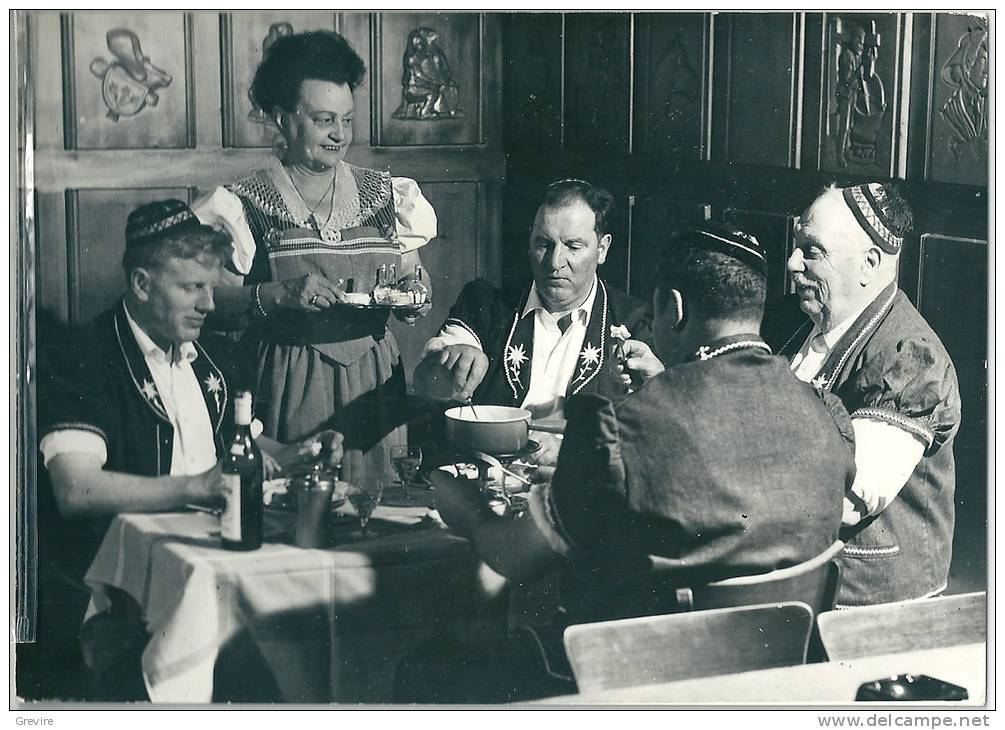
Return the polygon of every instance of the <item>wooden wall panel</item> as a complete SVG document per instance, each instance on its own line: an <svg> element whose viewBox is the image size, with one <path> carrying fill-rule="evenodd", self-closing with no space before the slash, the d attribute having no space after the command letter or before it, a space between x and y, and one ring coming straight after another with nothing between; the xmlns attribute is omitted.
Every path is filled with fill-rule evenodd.
<svg viewBox="0 0 1005 730"><path fill-rule="evenodd" d="M539 151L560 149L562 142L562 115L563 15L554 13L529 14L515 13L505 16L504 40L505 56L503 92L507 123L503 129L505 147L515 155Z"/></svg>
<svg viewBox="0 0 1005 730"><path fill-rule="evenodd" d="M704 157L707 107L706 98L709 64L709 16L697 12L638 16L636 37L637 85L635 123L636 149L647 153L668 155L692 159Z"/></svg>
<svg viewBox="0 0 1005 730"><path fill-rule="evenodd" d="M890 13L824 13L822 21L822 36L807 48L807 53L822 56L821 84L813 104L808 106L806 114L812 114L812 107L819 107L821 122L817 147L816 164L823 170L839 173L885 177L895 176L898 171L897 147L899 126L900 87L899 80L903 59L901 36L902 16Z"/></svg>
<svg viewBox="0 0 1005 730"><path fill-rule="evenodd" d="M126 288L121 262L125 246L124 232L128 214L140 205L157 200L172 198L190 201L190 190L183 188L161 188L157 189L111 190L85 190L67 191L66 200L68 260L68 294L70 321L76 323L86 322L115 302Z"/></svg>
<svg viewBox="0 0 1005 730"><path fill-rule="evenodd" d="M273 11L269 12L242 12L220 14L220 35L223 87L223 144L227 147L272 147L279 130L267 123L267 117L251 103L249 93L254 74L264 55L264 49L277 39L286 35L313 30L338 30L337 17L334 13ZM365 57L365 50L356 50Z"/></svg>
<svg viewBox="0 0 1005 730"><path fill-rule="evenodd" d="M388 13L373 16L371 72L373 107L372 143L379 146L450 145L479 144L483 142L482 125L482 54L484 26L482 15L471 13ZM439 102L427 95L426 101L405 101L403 85L410 72L407 65L421 76L450 80L455 86L452 91L444 91ZM453 111L453 116L446 116L447 109Z"/></svg>
<svg viewBox="0 0 1005 730"><path fill-rule="evenodd" d="M988 185L989 106L989 43L987 20L984 16L940 13L936 15L932 30L929 93L927 156L927 178L934 181L975 185Z"/></svg>
<svg viewBox="0 0 1005 730"><path fill-rule="evenodd" d="M918 309L942 340L954 363L959 381L962 406L962 420L954 445L957 485L957 521L951 582L970 587L982 583L986 574L987 461L987 369L988 345L987 284L988 242L926 233L921 238L921 264L918 287Z"/></svg>
<svg viewBox="0 0 1005 730"><path fill-rule="evenodd" d="M564 108L565 148L594 155L625 153L629 146L631 81L630 50L632 18L626 13L573 13L565 15L565 101Z"/></svg>
<svg viewBox="0 0 1005 730"><path fill-rule="evenodd" d="M466 283L480 274L483 241L478 229L479 209L485 203L477 183L425 183L420 181L420 187L438 214L438 236L419 252L433 284L433 308L427 316L419 320L414 327L409 327L391 318L391 326L398 340L407 373L411 374L428 339L435 335L461 290Z"/></svg>
<svg viewBox="0 0 1005 730"><path fill-rule="evenodd" d="M715 67L713 74L712 158L731 162L784 167L793 165L795 155L795 121L800 39L800 17L794 13L717 14L715 25Z"/></svg>
<svg viewBox="0 0 1005 730"><path fill-rule="evenodd" d="M194 112L192 92L191 21L185 13L144 12L140 13L76 13L63 15L62 31L64 75L65 147L69 149L181 148L195 146Z"/></svg>
<svg viewBox="0 0 1005 730"><path fill-rule="evenodd" d="M764 249L767 262L767 270L768 300L787 294L790 288L786 262L793 248L792 231L794 216L767 212L730 208L723 211L723 221L755 236Z"/></svg>
<svg viewBox="0 0 1005 730"><path fill-rule="evenodd" d="M36 193L37 224L35 234L36 244L36 298L38 309L46 312L59 320L66 321L69 315L68 285L67 280L68 251L66 234L65 201L63 193Z"/></svg>

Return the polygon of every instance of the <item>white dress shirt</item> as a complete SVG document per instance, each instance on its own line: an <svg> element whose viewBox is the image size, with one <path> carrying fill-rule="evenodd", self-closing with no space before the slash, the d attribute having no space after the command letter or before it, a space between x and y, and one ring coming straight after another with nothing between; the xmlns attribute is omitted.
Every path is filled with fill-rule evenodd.
<svg viewBox="0 0 1005 730"><path fill-rule="evenodd" d="M530 382L526 396L521 406L531 411L533 418L562 418L566 392L575 372L598 287L596 276L590 291L580 304L568 311L552 313L547 311L534 284L520 317L534 316L534 332ZM482 350L480 343L465 327L447 323L427 344L422 356L452 344L467 344ZM560 323L565 319L569 324L563 332Z"/></svg>
<svg viewBox="0 0 1005 730"><path fill-rule="evenodd" d="M215 436L203 393L191 364L199 355L193 343L188 342L172 348L171 352L163 351L133 319L126 306L125 311L129 326L146 362L166 413L174 429L171 469L171 475L195 475L205 472L216 464ZM52 432L44 437L40 445L45 465L59 453L83 453L95 455L103 466L107 460L107 451L103 438L86 430L67 429Z"/></svg>
<svg viewBox="0 0 1005 730"><path fill-rule="evenodd" d="M856 524L865 517L878 514L892 502L911 475L924 453L925 444L914 434L885 421L864 417L852 417L852 424L856 439L855 456L857 473L851 490L858 500L845 499L843 523L850 526ZM797 378L810 383L817 375L831 351L871 302L861 308L828 332L824 334L818 324L814 326L797 354L793 357L790 366Z"/></svg>

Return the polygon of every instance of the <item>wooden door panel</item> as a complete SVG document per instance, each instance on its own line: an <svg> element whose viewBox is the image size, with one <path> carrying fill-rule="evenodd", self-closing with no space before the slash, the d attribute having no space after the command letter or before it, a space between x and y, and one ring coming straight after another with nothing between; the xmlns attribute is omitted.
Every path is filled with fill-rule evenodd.
<svg viewBox="0 0 1005 730"><path fill-rule="evenodd" d="M188 201L191 193L185 188L162 188L158 189L82 190L68 191L66 195L68 259L68 297L71 323L86 322L115 302L126 288L121 262L125 246L124 234L127 217L132 210L143 204L161 199L174 198Z"/></svg>
<svg viewBox="0 0 1005 730"><path fill-rule="evenodd" d="M924 234L921 238L921 265L918 288L918 309L943 342L953 361L959 382L962 414L961 424L955 440L957 525L955 531L952 579L965 587L980 586L986 573L987 483L987 361L988 353L987 282L988 242L935 234Z"/></svg>
<svg viewBox="0 0 1005 730"><path fill-rule="evenodd" d="M628 152L629 128L629 101L631 89L629 41L630 15L623 13L573 13L565 15L565 107L564 111L565 145L567 149L594 154L601 153L614 154Z"/></svg>
<svg viewBox="0 0 1005 730"><path fill-rule="evenodd" d="M799 26L797 13L733 13L716 16L716 37L712 139L713 158L732 162L785 167L791 165L794 157L795 110L794 97L797 85Z"/></svg>
<svg viewBox="0 0 1005 730"><path fill-rule="evenodd" d="M313 30L338 30L337 17L334 13L273 11L269 12L241 12L220 14L221 57L223 82L223 143L225 147L272 147L279 130L267 123L265 114L253 107L249 93L254 74L264 55L264 50L276 40L287 35ZM365 58L365 49L355 49Z"/></svg>
<svg viewBox="0 0 1005 730"><path fill-rule="evenodd" d="M436 334L464 285L478 275L482 241L479 231L480 209L484 203L478 183L420 183L421 190L437 212L438 236L419 252L433 286L433 309L412 328L392 318L391 327L398 341L409 378L428 339Z"/></svg>
<svg viewBox="0 0 1005 730"><path fill-rule="evenodd" d="M186 148L195 145L194 112L192 89L191 24L187 15L179 12L136 12L132 13L72 13L63 16L62 31L64 75L65 144L68 149Z"/></svg>
<svg viewBox="0 0 1005 730"><path fill-rule="evenodd" d="M708 59L708 16L700 13L671 13L642 16L637 41L637 77L636 148L647 153L699 159L704 155L707 106L705 90L707 83Z"/></svg>

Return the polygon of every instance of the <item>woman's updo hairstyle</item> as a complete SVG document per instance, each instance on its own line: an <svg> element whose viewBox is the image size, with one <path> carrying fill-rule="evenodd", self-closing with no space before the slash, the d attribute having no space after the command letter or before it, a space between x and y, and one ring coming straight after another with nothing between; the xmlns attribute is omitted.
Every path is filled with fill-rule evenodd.
<svg viewBox="0 0 1005 730"><path fill-rule="evenodd" d="M277 107L290 112L295 109L302 82L311 79L349 85L350 91L355 91L365 76L365 66L363 61L344 37L332 31L312 31L287 36L279 39L272 45L256 71L251 88L252 99L259 108L270 115Z"/></svg>

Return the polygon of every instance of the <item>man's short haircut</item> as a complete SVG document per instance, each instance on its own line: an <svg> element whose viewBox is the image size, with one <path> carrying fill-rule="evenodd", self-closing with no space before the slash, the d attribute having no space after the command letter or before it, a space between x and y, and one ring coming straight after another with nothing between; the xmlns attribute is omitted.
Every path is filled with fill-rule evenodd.
<svg viewBox="0 0 1005 730"><path fill-rule="evenodd" d="M609 233L609 215L614 206L614 197L606 190L581 179L564 179L549 184L545 190L542 202L540 207L561 208L578 201L584 202L592 211L595 216L595 229L598 239Z"/></svg>
<svg viewBox="0 0 1005 730"><path fill-rule="evenodd" d="M170 258L189 259L199 259L206 256L216 259L222 266L232 257L233 246L230 236L223 231L207 226L203 226L198 229L157 237L148 241L127 246L122 261L123 268L127 276L137 268L154 270L165 264Z"/></svg>
<svg viewBox="0 0 1005 730"><path fill-rule="evenodd" d="M760 321L763 315L767 286L765 275L751 266L727 254L696 245L695 232L687 232L672 241L658 269L657 288L664 292L675 288L683 295L685 311L697 305L708 317L738 321Z"/></svg>

